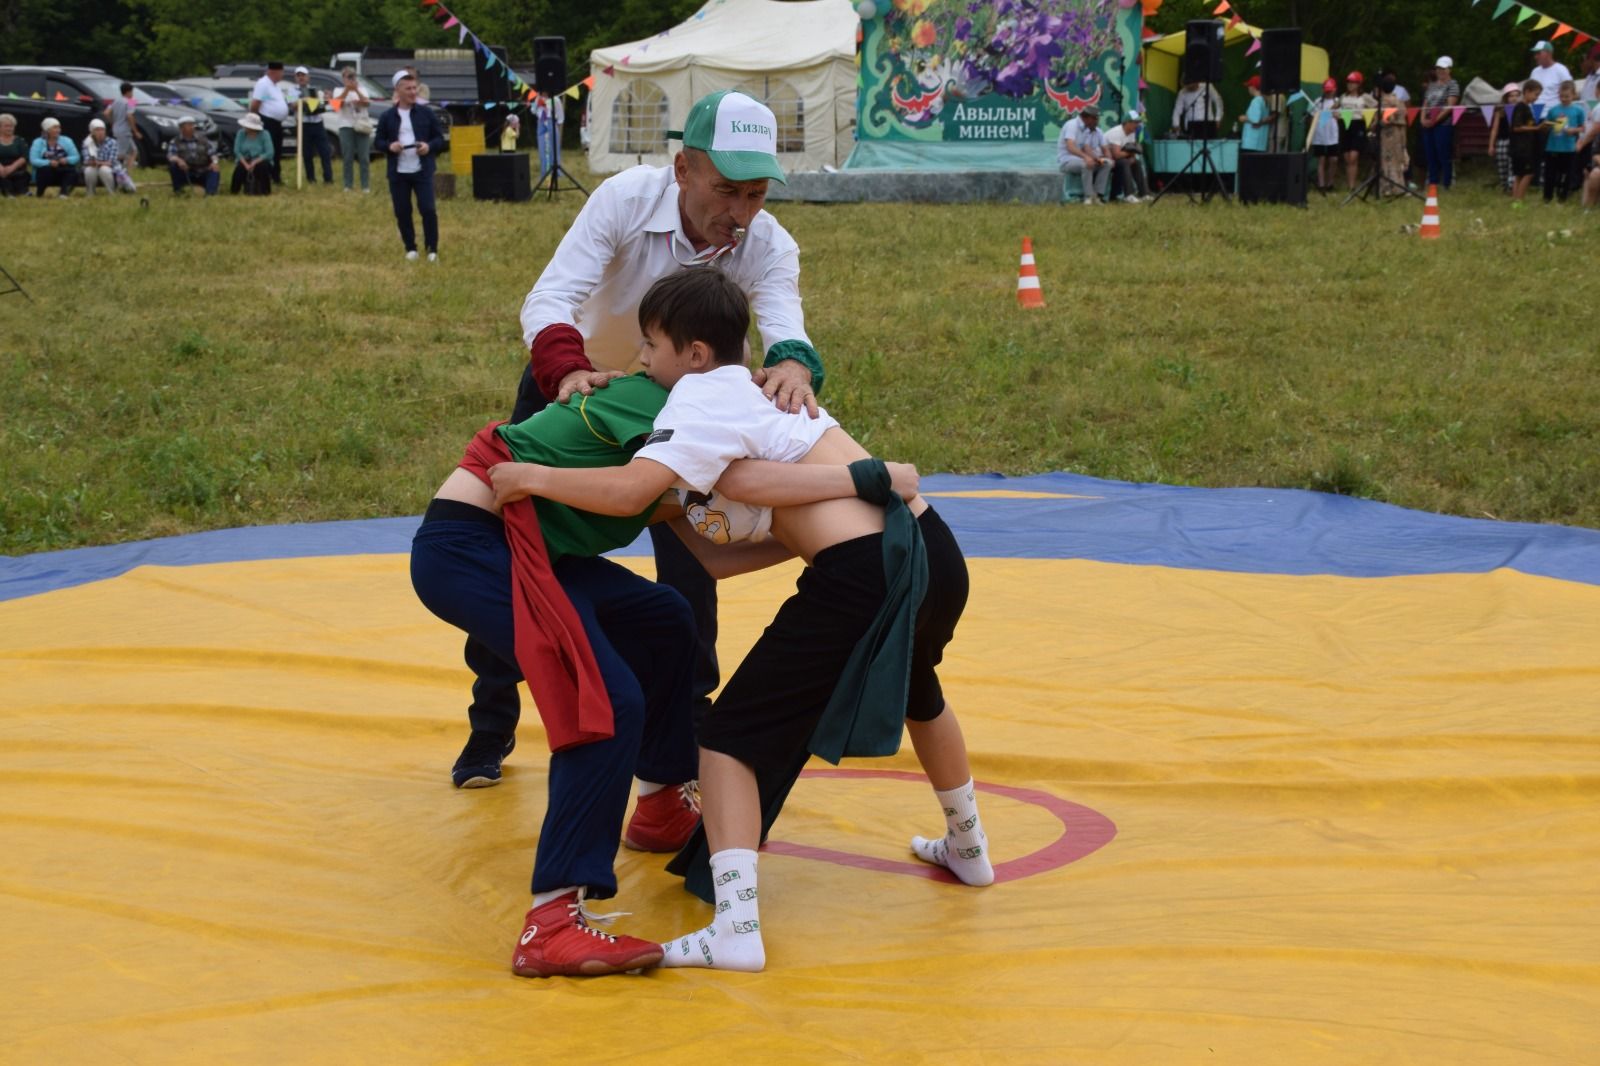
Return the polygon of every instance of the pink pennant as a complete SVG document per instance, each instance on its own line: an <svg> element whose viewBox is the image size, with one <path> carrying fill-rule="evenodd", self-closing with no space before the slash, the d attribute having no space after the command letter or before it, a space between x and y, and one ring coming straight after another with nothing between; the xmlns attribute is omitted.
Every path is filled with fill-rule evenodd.
<svg viewBox="0 0 1600 1066"><path fill-rule="evenodd" d="M459 20L456 16L452 15L443 23L443 28L447 29L459 25Z"/></svg>
<svg viewBox="0 0 1600 1066"><path fill-rule="evenodd" d="M1247 50L1246 55L1253 55L1262 48L1262 43L1260 39L1256 38Z"/></svg>
<svg viewBox="0 0 1600 1066"><path fill-rule="evenodd" d="M1465 106L1455 106L1450 109L1452 113L1452 125L1458 124L1465 110Z"/></svg>

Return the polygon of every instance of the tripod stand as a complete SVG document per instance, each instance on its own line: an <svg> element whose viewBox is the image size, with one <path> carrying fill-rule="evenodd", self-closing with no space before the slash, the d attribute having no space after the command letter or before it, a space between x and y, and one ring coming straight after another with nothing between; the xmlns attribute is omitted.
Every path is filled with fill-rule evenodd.
<svg viewBox="0 0 1600 1066"><path fill-rule="evenodd" d="M14 292L22 294L31 303L31 297L9 271L2 265L0 265L0 273L10 285L10 288L0 289L0 295L5 295Z"/></svg>
<svg viewBox="0 0 1600 1066"><path fill-rule="evenodd" d="M569 183L588 197L588 192L561 164L561 145L560 126L555 123L552 115L551 125L552 135L552 158L551 165L543 171L534 186L536 190L543 185L548 175L549 181L547 200L553 199L558 190L558 179L560 175L565 175Z"/></svg>
<svg viewBox="0 0 1600 1066"><path fill-rule="evenodd" d="M1373 137L1375 145L1375 164L1372 174L1348 194L1341 206L1347 205L1358 197L1364 200L1384 202L1386 185L1400 194L1408 195L1420 200L1425 199L1418 191L1387 176L1384 172L1384 151L1383 142L1384 126L1392 124L1386 121L1384 111L1389 110L1396 113L1403 113L1403 108L1398 106L1392 109L1378 108L1375 115L1377 130L1368 134ZM1405 128L1402 117L1401 128Z"/></svg>
<svg viewBox="0 0 1600 1066"><path fill-rule="evenodd" d="M1187 187L1187 194L1190 202L1209 203L1213 196L1220 194L1223 199L1231 202L1232 196L1217 167L1209 146L1209 138L1200 138L1198 151L1194 146L1196 139L1193 132L1193 124L1186 121L1185 130L1190 148L1190 159L1167 183L1151 201L1152 205L1159 202L1183 176L1192 172L1198 176L1198 193L1192 182ZM1210 116L1212 111L1212 84L1208 79L1204 84L1205 115ZM1214 133L1220 115L1215 118L1207 118L1205 125Z"/></svg>

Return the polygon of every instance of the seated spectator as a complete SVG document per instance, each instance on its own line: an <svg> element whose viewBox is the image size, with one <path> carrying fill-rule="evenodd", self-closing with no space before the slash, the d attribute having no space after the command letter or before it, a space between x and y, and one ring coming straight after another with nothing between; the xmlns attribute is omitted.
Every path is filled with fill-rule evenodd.
<svg viewBox="0 0 1600 1066"><path fill-rule="evenodd" d="M0 114L0 196L26 196L29 190L28 141L16 134L17 121L12 114Z"/></svg>
<svg viewBox="0 0 1600 1066"><path fill-rule="evenodd" d="M1111 193L1113 198L1120 195L1125 203L1139 203L1151 195L1143 164L1143 156L1141 147L1142 117L1137 111L1129 111L1120 122L1103 133L1108 155L1116 168Z"/></svg>
<svg viewBox="0 0 1600 1066"><path fill-rule="evenodd" d="M92 198L97 185L103 185L108 195L114 194L120 188L132 192L137 190L124 168L122 158L123 151L117 139L108 135L105 122L98 118L91 120L89 137L84 141L82 149L83 177L86 194Z"/></svg>
<svg viewBox="0 0 1600 1066"><path fill-rule="evenodd" d="M77 183L80 154L71 141L60 136L60 121L48 116L41 122L41 136L32 142L29 152L29 162L35 174L35 195L43 196L47 188L56 187L60 198L67 198Z"/></svg>
<svg viewBox="0 0 1600 1066"><path fill-rule="evenodd" d="M236 135L234 149L236 165L231 182L231 192L236 194L242 191L247 195L269 195L271 191L271 178L274 155L272 140L266 132L260 116L253 113L244 116L240 121L240 129Z"/></svg>
<svg viewBox="0 0 1600 1066"><path fill-rule="evenodd" d="M1098 128L1099 112L1097 107L1090 105L1063 127L1058 147L1058 162L1061 172L1079 175L1082 184L1084 204L1094 204L1102 201L1107 194L1112 162L1106 154L1104 136Z"/></svg>
<svg viewBox="0 0 1600 1066"><path fill-rule="evenodd" d="M196 122L191 116L180 118L179 133L168 145L167 154L171 182L175 194L185 193L191 185L201 186L206 196L215 195L218 191L220 177L219 160L209 141L196 135Z"/></svg>

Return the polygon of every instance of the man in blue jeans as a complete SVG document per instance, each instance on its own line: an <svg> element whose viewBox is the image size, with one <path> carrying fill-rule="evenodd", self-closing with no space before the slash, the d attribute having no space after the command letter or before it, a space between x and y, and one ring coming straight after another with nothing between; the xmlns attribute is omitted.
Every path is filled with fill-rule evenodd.
<svg viewBox="0 0 1600 1066"><path fill-rule="evenodd" d="M411 205L413 193L422 219L427 260L436 263L439 236L433 184L436 166L435 157L444 148L443 131L429 107L417 105L417 80L411 71L403 69L394 75L395 105L378 119L375 134L375 147L389 156L388 181L397 224L408 261L417 261L418 255Z"/></svg>

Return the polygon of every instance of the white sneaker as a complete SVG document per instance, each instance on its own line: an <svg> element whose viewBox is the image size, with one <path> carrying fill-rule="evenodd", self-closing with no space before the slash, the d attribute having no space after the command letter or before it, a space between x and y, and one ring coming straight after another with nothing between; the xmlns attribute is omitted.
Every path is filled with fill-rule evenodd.
<svg viewBox="0 0 1600 1066"><path fill-rule="evenodd" d="M410 250L405 253L405 259L412 262L417 261L419 257L417 250Z"/></svg>
<svg viewBox="0 0 1600 1066"><path fill-rule="evenodd" d="M436 252L429 252L427 255L427 261L431 263L436 263L438 260L438 256Z"/></svg>

